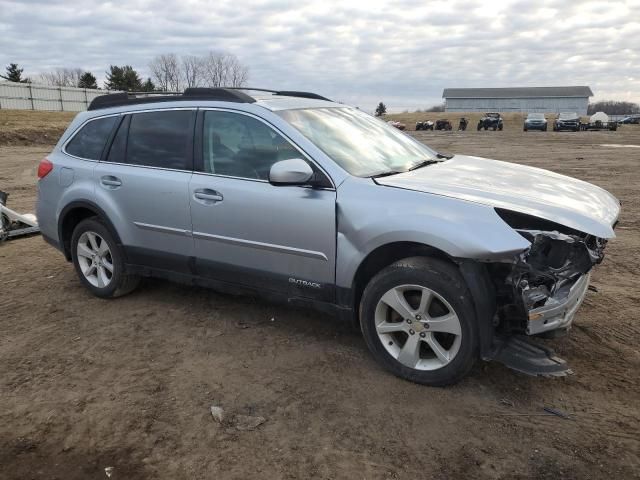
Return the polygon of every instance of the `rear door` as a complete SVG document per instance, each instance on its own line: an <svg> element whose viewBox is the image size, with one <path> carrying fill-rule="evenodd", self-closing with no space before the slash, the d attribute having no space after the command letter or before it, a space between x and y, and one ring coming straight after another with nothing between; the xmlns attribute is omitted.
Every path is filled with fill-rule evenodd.
<svg viewBox="0 0 640 480"><path fill-rule="evenodd" d="M189 273L188 258L193 255L193 244L189 206L189 181L192 175L193 155L193 133L196 113L195 109L170 109L132 113L124 116L106 156L95 169L97 202L107 213L118 231L125 249L129 263L180 272Z"/></svg>
<svg viewBox="0 0 640 480"><path fill-rule="evenodd" d="M261 119L244 113L220 110L204 110L199 113L196 138L202 136L202 141L196 150L195 171L190 183L190 197L197 270L201 275L266 291L285 293L291 297L295 296L327 301L334 301L335 257L336 234L335 227L335 209L336 193L328 177L307 157L282 135ZM269 169L276 161L300 157L308 162L326 182L324 188L314 188L303 186L273 186L268 181Z"/></svg>

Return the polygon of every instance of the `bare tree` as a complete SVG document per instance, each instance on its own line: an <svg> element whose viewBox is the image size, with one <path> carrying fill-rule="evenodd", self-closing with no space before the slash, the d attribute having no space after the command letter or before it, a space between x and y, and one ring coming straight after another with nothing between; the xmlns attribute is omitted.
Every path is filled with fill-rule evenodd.
<svg viewBox="0 0 640 480"><path fill-rule="evenodd" d="M81 68L57 68L49 72L45 72L38 75L35 80L35 83L41 82L47 85L62 87L77 87L84 72Z"/></svg>
<svg viewBox="0 0 640 480"><path fill-rule="evenodd" d="M190 55L186 55L181 58L182 76L186 88L198 87L201 81L204 68L204 60L200 57Z"/></svg>
<svg viewBox="0 0 640 480"><path fill-rule="evenodd" d="M248 79L248 68L240 63L239 59L234 55L228 55L227 58L228 71L227 86L234 87L242 87L246 86Z"/></svg>
<svg viewBox="0 0 640 480"><path fill-rule="evenodd" d="M180 91L180 71L178 57L172 53L167 54L162 54L157 56L150 62L149 67L156 83L157 88L162 91Z"/></svg>
<svg viewBox="0 0 640 480"><path fill-rule="evenodd" d="M158 55L150 62L149 67L158 90L163 91L180 91L184 88L203 86L212 87L242 87L246 85L248 78L248 68L242 64L235 55L221 52L210 51L205 57L190 55L179 57L172 53Z"/></svg>
<svg viewBox="0 0 640 480"><path fill-rule="evenodd" d="M214 87L241 87L245 86L248 79L248 68L240 63L238 59L235 55L212 51L204 58L203 67L203 81L207 86Z"/></svg>

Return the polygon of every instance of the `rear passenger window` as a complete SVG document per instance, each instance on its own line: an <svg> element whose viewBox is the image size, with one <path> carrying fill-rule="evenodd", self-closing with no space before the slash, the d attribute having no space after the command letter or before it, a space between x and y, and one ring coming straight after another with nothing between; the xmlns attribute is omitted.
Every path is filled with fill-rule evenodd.
<svg viewBox="0 0 640 480"><path fill-rule="evenodd" d="M111 131L119 118L119 116L112 116L94 120L86 123L67 145L65 149L67 153L81 158L93 160L99 160Z"/></svg>
<svg viewBox="0 0 640 480"><path fill-rule="evenodd" d="M191 170L192 135L195 112L188 110L174 110L132 114L131 116L126 149L126 163L134 165L140 165L164 168L187 170Z"/></svg>

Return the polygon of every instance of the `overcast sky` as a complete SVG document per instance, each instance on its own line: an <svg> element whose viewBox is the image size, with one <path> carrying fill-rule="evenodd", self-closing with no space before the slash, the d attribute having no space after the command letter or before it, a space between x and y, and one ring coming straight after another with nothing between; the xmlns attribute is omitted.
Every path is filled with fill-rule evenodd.
<svg viewBox="0 0 640 480"><path fill-rule="evenodd" d="M0 65L18 62L29 76L58 67L80 67L94 73L102 83L108 64L130 64L146 78L150 58L161 53L202 55L211 49L233 53L250 69L249 85L268 88L308 90L369 110L380 100L396 111L428 107L441 102L444 87L590 85L597 99L640 100L640 0L512 1L441 0L351 1L134 0L105 2L73 0L0 0Z"/></svg>

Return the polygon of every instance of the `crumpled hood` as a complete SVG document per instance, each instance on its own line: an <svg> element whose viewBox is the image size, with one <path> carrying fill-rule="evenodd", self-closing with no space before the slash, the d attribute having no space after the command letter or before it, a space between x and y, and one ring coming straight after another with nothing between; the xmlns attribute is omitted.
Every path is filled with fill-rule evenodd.
<svg viewBox="0 0 640 480"><path fill-rule="evenodd" d="M602 238L614 238L613 225L618 217L620 209L619 201L607 191L589 183L542 169L506 162L475 157L457 155L448 160L408 172L375 179L378 184L447 196L532 215Z"/></svg>

